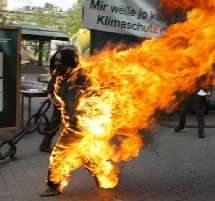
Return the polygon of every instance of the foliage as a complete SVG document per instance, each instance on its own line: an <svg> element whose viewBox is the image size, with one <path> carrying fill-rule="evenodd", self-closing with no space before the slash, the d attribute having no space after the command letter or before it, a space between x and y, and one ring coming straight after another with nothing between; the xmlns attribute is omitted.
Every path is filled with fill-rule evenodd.
<svg viewBox="0 0 215 201"><path fill-rule="evenodd" d="M71 35L75 34L81 27L82 29L82 0L78 0L77 4L67 12L67 17L65 23L66 27L65 28L66 32L70 34Z"/></svg>
<svg viewBox="0 0 215 201"><path fill-rule="evenodd" d="M59 12L55 6L49 5L48 8L43 8L39 7L31 11L20 10L18 11L9 11L4 9L6 4L5 5L5 0L0 0L0 25L7 25L19 23L32 23L42 27L47 28L53 29L70 35L71 36L77 32L82 26L82 0L78 0L76 4L66 12ZM35 54L36 57L41 50L38 49L39 47L38 41L26 41L22 40L22 47L26 48L29 47ZM49 53L49 43L45 42L42 52L43 56L47 60Z"/></svg>
<svg viewBox="0 0 215 201"><path fill-rule="evenodd" d="M71 35L75 34L82 26L82 0L78 0L77 4L75 4L72 8L65 12L58 12L55 7L51 6L47 8L43 8L39 7L34 10L30 12L22 11L8 11L3 9L5 5L4 0L0 0L0 25L8 25L14 23L18 23L22 22L33 23L43 27L54 29L58 30L64 33Z"/></svg>

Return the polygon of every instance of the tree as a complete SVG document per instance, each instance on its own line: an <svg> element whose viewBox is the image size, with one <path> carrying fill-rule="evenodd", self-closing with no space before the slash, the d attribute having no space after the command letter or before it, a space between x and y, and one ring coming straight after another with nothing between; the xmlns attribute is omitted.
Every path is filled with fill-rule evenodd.
<svg viewBox="0 0 215 201"><path fill-rule="evenodd" d="M5 5L4 0L0 0L0 25L7 25L15 23L23 22L34 23L40 26L48 28L55 29L68 34L72 35L78 31L82 26L82 0L78 0L77 4L76 4L70 9L66 12L58 12L56 8L50 5L48 8L43 8L39 7L34 10L30 12L29 11L27 12L23 10L17 11L10 11L4 10Z"/></svg>
<svg viewBox="0 0 215 201"><path fill-rule="evenodd" d="M67 12L67 18L65 23L66 25L66 32L70 34L71 35L75 34L81 27L82 29L82 0L78 0L77 4Z"/></svg>
<svg viewBox="0 0 215 201"><path fill-rule="evenodd" d="M82 27L82 0L78 0L77 4L76 4L70 9L66 12L58 12L56 7L55 7L50 4L48 7L44 8L39 7L31 11L20 10L18 11L9 11L4 9L6 4L5 5L4 0L0 0L0 25L7 25L24 22L27 23L33 23L39 26L56 30L66 33L72 36L74 34ZM29 46L28 47L35 52L35 56L38 52L40 52L38 43L35 41L22 41L22 46L25 47ZM48 44L44 44L43 53L43 57L47 58L49 50L49 44L47 43Z"/></svg>
<svg viewBox="0 0 215 201"><path fill-rule="evenodd" d="M1 10L5 8L6 4L5 0L0 0L0 8Z"/></svg>

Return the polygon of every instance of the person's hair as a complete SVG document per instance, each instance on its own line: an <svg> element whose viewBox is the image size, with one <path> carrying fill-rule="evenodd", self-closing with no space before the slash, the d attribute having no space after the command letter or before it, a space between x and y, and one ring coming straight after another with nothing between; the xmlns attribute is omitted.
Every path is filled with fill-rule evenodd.
<svg viewBox="0 0 215 201"><path fill-rule="evenodd" d="M50 60L50 66L49 64L50 70L50 74L52 74L52 72L56 69L55 62L55 57L58 52L60 52L60 50L59 50L55 52L52 56Z"/></svg>
<svg viewBox="0 0 215 201"><path fill-rule="evenodd" d="M79 62L77 49L75 48L71 48L69 49L63 49L59 52L61 52L61 61L63 64L72 68L76 68Z"/></svg>

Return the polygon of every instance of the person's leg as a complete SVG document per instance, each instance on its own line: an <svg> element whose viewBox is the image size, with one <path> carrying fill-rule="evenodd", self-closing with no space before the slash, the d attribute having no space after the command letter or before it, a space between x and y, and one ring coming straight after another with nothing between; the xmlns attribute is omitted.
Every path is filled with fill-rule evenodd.
<svg viewBox="0 0 215 201"><path fill-rule="evenodd" d="M190 100L185 100L185 101L181 103L180 107L179 116L179 124L174 130L175 132L179 132L180 130L184 129L184 128L186 124L186 120L187 110L189 103Z"/></svg>
<svg viewBox="0 0 215 201"><path fill-rule="evenodd" d="M205 110L206 96L201 96L197 95L196 100L196 113L197 117L198 133L200 138L204 138L206 136L204 135L205 121L204 116Z"/></svg>
<svg viewBox="0 0 215 201"><path fill-rule="evenodd" d="M59 184L57 184L53 183L50 179L50 169L49 169L47 177L47 182L48 188L43 192L39 194L41 195L39 196L46 197L57 195L61 193L60 192L58 188L59 188Z"/></svg>
<svg viewBox="0 0 215 201"><path fill-rule="evenodd" d="M95 162L93 165L90 161L86 160L83 164L83 167L89 172L92 177L93 175L93 177L95 180L97 188L101 187L100 186L99 181L96 175L93 171L93 170L96 165Z"/></svg>
<svg viewBox="0 0 215 201"><path fill-rule="evenodd" d="M61 124L61 134L53 150L50 158L50 162L49 169L47 177L47 186L48 186L47 190L46 190L39 195L45 197L56 195L60 193L64 187L68 178L67 177L67 173L68 169L67 168L69 167L71 171L81 166L83 162L82 163L82 159L78 160L78 163L73 164L69 163L72 161L72 157L78 157L79 153L79 149L76 148L75 144L79 142L80 142L83 137L79 132L75 130L71 127L65 128L63 124ZM70 164L66 168L65 164ZM78 152L78 153L74 154L76 152Z"/></svg>
<svg viewBox="0 0 215 201"><path fill-rule="evenodd" d="M98 188L103 188L107 189L108 188L112 188L116 186L118 182L118 177L117 175L119 171L119 167L113 164L109 161L102 161L102 158L97 158L100 163L96 162L98 161L93 161L93 158L91 161L87 160L83 163L83 167L92 175L95 180L96 184Z"/></svg>
<svg viewBox="0 0 215 201"><path fill-rule="evenodd" d="M49 129L45 135L42 141L42 142L39 147L41 151L48 152L50 153L52 151L51 146L52 139L53 139L57 132L56 128L59 127L61 120L61 114L60 109L59 111L55 105L53 108L53 111L50 124L49 127Z"/></svg>

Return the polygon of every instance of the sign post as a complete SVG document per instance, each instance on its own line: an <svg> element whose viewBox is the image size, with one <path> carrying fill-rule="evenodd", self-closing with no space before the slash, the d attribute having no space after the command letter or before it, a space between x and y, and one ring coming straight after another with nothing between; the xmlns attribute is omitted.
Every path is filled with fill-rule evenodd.
<svg viewBox="0 0 215 201"><path fill-rule="evenodd" d="M127 0L102 0L104 1L96 0L83 0L84 10L84 17L83 21L84 23L84 27L90 29L94 29L109 32L131 35L139 37L148 37L146 38L158 37L163 34L167 27L166 23L162 21L159 17L157 9L158 4L158 0L137 0L133 1Z"/></svg>
<svg viewBox="0 0 215 201"><path fill-rule="evenodd" d="M20 54L21 32L19 27L0 26L0 130L14 130L19 131L19 122L20 100L19 102L20 96Z"/></svg>
<svg viewBox="0 0 215 201"><path fill-rule="evenodd" d="M93 0L83 0L83 27L91 31L91 43L90 50L92 56L94 49L98 50L102 49L109 41L113 44L122 43L128 47L133 44L142 42L146 39L153 38L157 38L161 37L168 27L169 25L186 19L186 15L182 14L178 14L173 16L164 17L162 12L159 7L159 0Z"/></svg>

